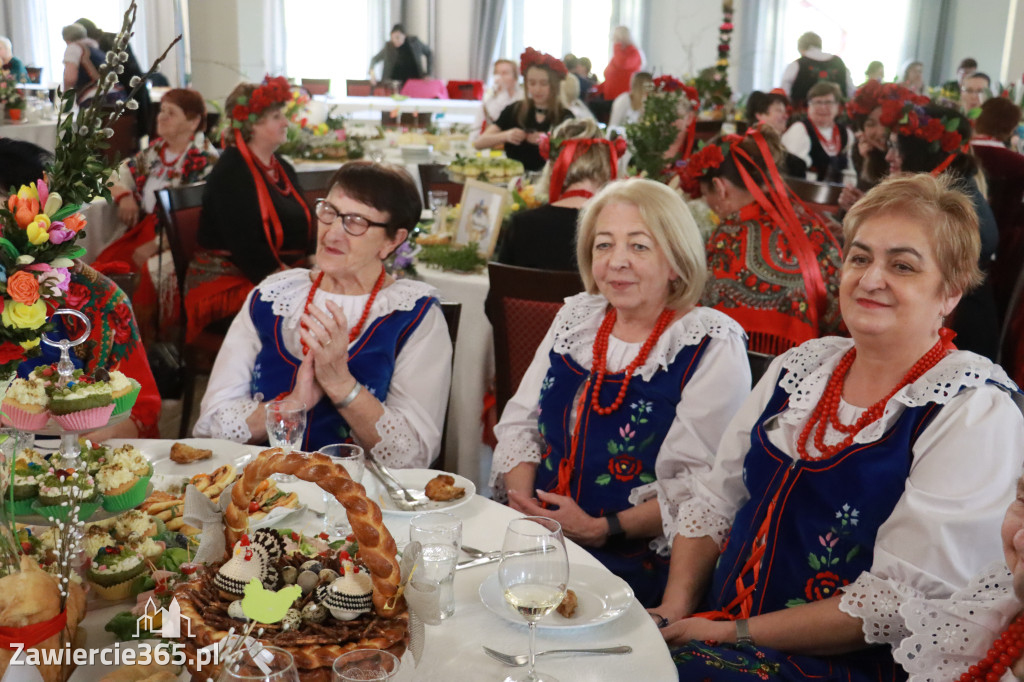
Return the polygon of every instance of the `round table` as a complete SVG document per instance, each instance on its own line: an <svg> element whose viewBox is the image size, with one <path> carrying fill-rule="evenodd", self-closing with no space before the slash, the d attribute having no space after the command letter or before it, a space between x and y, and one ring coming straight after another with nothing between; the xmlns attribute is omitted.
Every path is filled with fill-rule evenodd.
<svg viewBox="0 0 1024 682"><path fill-rule="evenodd" d="M416 665L410 652L405 654L397 681L459 681L501 680L510 670L484 654L482 645L512 653L526 652L529 634L525 623L511 623L490 612L477 595L482 581L497 570L497 563L458 570L455 579L455 615L438 626L427 626L422 660ZM563 656L541 658L540 670L554 674L562 682L596 682L608 680L676 680L676 671L660 632L640 604L634 600L633 605L616 620L585 628L571 628L564 631L538 630L537 649L628 645L634 649L632 654L594 658ZM521 515L509 508L478 496L450 512L463 520L463 543L485 550L498 550L508 521ZM131 604L90 600L88 612L81 626L87 633L88 648L104 648L116 642L113 635L102 628L116 613L131 608ZM283 521L284 526L309 532L320 532L322 521L313 510L323 509L321 491L312 484L300 481L279 484L283 490L295 490L308 509ZM259 448L214 440L190 439L189 444L212 449L215 456L208 461L210 471L236 458L240 449L258 452ZM159 460L156 468L177 466L165 459L173 440L109 441L113 444L132 443L153 460ZM384 516L385 523L401 547L408 538L409 517ZM569 562L604 569L585 549L567 540ZM35 669L11 668L3 682L38 679L28 675ZM71 682L95 682L96 670L79 670L71 676Z"/></svg>
<svg viewBox="0 0 1024 682"><path fill-rule="evenodd" d="M40 121L26 122L22 121L0 124L0 138L7 138L31 142L51 152L55 151L56 141L56 120L41 120Z"/></svg>

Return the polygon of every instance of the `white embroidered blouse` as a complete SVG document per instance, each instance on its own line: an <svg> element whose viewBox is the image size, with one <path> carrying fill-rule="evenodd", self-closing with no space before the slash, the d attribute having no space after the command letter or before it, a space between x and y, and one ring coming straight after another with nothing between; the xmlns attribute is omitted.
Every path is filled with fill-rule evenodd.
<svg viewBox="0 0 1024 682"><path fill-rule="evenodd" d="M381 441L371 449L373 454L391 467L427 467L438 454L450 386L452 347L443 315L437 307L431 307L398 356L387 396L377 396L385 408L376 425ZM207 391L202 401L200 417L194 429L194 435L246 442L252 437L245 420L266 396L250 394L250 383L255 360L260 349L257 331L248 313L249 297L241 312L233 321L214 365ZM261 293L263 300L271 302L273 314L282 318L285 346L293 355L300 356L299 321L312 284L309 270L296 268L271 275L249 294ZM373 304L366 324L395 310L412 310L417 302L425 296L437 296L437 291L425 283L403 279L381 289ZM330 293L320 289L314 295L313 304L324 311L329 300L342 308L349 321L359 320L369 295L354 296Z"/></svg>
<svg viewBox="0 0 1024 682"><path fill-rule="evenodd" d="M934 402L944 406L918 437L912 449L913 459L903 495L877 533L872 567L844 589L839 609L862 620L866 642L897 644L908 634L900 608L910 597L945 598L963 586L984 566L1002 555L999 528L1024 463L1024 419L1015 385L1000 367L973 353L960 351L949 354L917 381L901 389L889 400L881 419L856 434L854 443L870 443L880 438L907 408ZM846 338L828 337L807 342L777 358L726 429L713 468L692 479L691 496L679 505L675 531L687 537L709 536L721 545L738 510L748 500L743 478L743 462L750 445L750 433L774 391L782 369L789 370L781 385L790 396L788 408L765 425L770 442L795 458L797 437L820 398L835 366L854 341ZM846 424L853 423L864 411L841 400L838 416ZM830 445L840 442L845 435L829 427L824 441ZM811 441L807 445L810 455L819 456Z"/></svg>
<svg viewBox="0 0 1024 682"><path fill-rule="evenodd" d="M743 329L724 313L699 306L669 325L636 374L649 381L659 369L666 369L684 347L698 343L706 336L710 339L695 373L689 380L677 406L675 418L664 440L655 465L656 482L636 487L631 493L630 501L634 506L657 496L666 535L656 539L651 546L666 554L669 549L666 538L675 516L677 503L688 477L700 470L709 469L724 428L749 392L750 374ZM592 347L608 304L603 296L581 293L567 299L540 345L515 394L509 401L495 430L498 443L495 449L490 483L496 494L504 495L503 475L522 462L539 462L545 447L537 425L540 390L550 365L550 351L571 357L583 367L592 366ZM610 335L607 354L607 366L610 372L620 372L634 359L643 344L624 342Z"/></svg>

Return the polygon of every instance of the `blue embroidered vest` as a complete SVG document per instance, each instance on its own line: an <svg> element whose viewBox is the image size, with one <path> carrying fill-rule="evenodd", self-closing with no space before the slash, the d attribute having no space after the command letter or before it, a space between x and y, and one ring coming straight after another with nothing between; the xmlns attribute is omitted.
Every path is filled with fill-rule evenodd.
<svg viewBox="0 0 1024 682"><path fill-rule="evenodd" d="M604 417L591 409L593 383L586 381L591 374L567 354L550 353L550 368L543 383L540 398L539 429L548 446L537 469L535 487L551 492L557 485L560 462L570 455L573 435L572 412L581 390L585 390L579 421L578 448L572 473L569 493L585 512L595 517L629 508L628 497L633 488L656 480L655 463L665 437L676 415L676 409L687 382L696 370L709 339L705 335L698 344L682 348L667 370L659 370L647 382L639 375L633 376L620 408ZM627 540L623 539L589 551L612 571L629 582L639 600L646 605L659 604L667 574L667 561L650 549L647 539ZM625 373L607 374L601 389L599 404L606 407L616 399Z"/></svg>
<svg viewBox="0 0 1024 682"><path fill-rule="evenodd" d="M764 425L786 408L790 396L779 385L751 433L751 447L744 462L744 481L751 498L738 512L714 573L710 600L714 609L725 609L737 595L737 582L766 515L770 515L764 554L752 596L751 615L779 610L796 604L828 598L871 567L876 536L880 525L888 519L903 493L912 460L912 447L919 434L941 407L935 404L906 408L889 429L877 442L853 445L825 460L794 460L771 444ZM754 580L750 571L742 579L747 586ZM729 612L738 613L738 606Z"/></svg>
<svg viewBox="0 0 1024 682"><path fill-rule="evenodd" d="M416 302L412 310L396 310L370 321L361 335L349 348L349 370L357 381L382 402L387 395L397 358L405 343L422 321L430 307L439 304L435 297L425 296ZM272 303L266 302L258 292L250 298L249 313L259 336L260 349L255 362L250 385L251 396L260 393L267 399L293 389L301 359L294 356L286 348L283 337L284 319L273 314ZM330 443L352 442L349 427L327 397L323 397L307 415L307 427L303 440L303 449L308 451Z"/></svg>

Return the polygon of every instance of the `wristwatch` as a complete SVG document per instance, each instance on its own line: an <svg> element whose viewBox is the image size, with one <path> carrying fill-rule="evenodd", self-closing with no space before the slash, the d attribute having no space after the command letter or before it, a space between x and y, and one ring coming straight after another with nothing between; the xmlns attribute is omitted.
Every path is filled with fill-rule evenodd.
<svg viewBox="0 0 1024 682"><path fill-rule="evenodd" d="M626 534L618 517L618 512L614 512L603 515L607 521L608 525L608 530L607 541L612 541L613 539L624 538Z"/></svg>
<svg viewBox="0 0 1024 682"><path fill-rule="evenodd" d="M755 646L755 643L750 633L748 619L743 619L735 620L736 630L736 645Z"/></svg>

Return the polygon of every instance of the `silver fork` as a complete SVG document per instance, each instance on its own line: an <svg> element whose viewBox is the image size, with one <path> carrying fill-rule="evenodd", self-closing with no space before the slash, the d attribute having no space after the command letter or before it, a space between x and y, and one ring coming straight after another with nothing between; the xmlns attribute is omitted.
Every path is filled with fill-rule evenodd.
<svg viewBox="0 0 1024 682"><path fill-rule="evenodd" d="M558 654L579 654L598 655L627 654L632 652L632 647L625 645L605 648L577 648L548 650L535 653L535 657ZM525 666L529 660L528 654L511 655L483 646L485 653L496 660L506 665L517 667Z"/></svg>

